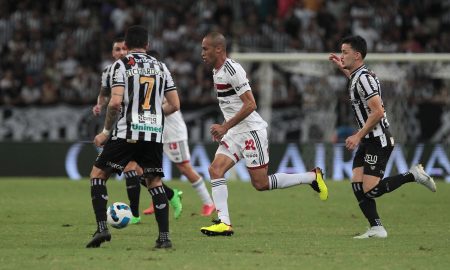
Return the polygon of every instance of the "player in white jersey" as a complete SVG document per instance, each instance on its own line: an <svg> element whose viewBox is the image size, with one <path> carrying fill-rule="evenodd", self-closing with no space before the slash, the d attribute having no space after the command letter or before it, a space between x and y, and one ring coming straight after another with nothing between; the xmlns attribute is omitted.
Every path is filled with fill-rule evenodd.
<svg viewBox="0 0 450 270"><path fill-rule="evenodd" d="M227 203L228 193L226 180L223 175L241 159L245 159L246 165L251 178L252 185L260 191L286 188L302 184L309 184L318 193L321 200L326 200L328 196L328 191L323 178L321 169L316 167L313 171L300 174L291 174L279 173L268 175L268 166L269 158L268 151L267 124L256 111L256 105L246 73L239 63L227 58L225 37L217 32L211 32L205 36L202 42L202 60L209 66L213 68L213 79L220 107L225 119L224 124L212 124L210 131L214 140L220 143L214 159L209 168L212 188L212 194L218 217L211 226L202 227L201 232L209 236L223 235L230 236L233 232Z"/></svg>
<svg viewBox="0 0 450 270"><path fill-rule="evenodd" d="M203 205L201 211L201 216L207 216L211 215L215 208L212 200L202 177L195 171L190 162L190 153L188 143L188 135L187 128L182 115L181 111L177 111L169 115L166 115L165 121L165 125L163 133L163 141L164 145L163 148L164 152L175 165L181 173L187 177L192 186L196 191L202 201ZM154 208L151 203L149 208L143 211L144 214L154 214Z"/></svg>

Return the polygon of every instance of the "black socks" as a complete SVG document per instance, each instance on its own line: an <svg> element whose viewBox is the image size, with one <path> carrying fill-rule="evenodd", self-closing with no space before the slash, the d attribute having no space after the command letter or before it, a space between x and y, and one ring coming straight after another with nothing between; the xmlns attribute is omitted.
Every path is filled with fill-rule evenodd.
<svg viewBox="0 0 450 270"><path fill-rule="evenodd" d="M91 192L92 204L95 214L99 233L108 229L106 222L107 218L106 215L108 196L106 186L106 180L97 178L91 178Z"/></svg>

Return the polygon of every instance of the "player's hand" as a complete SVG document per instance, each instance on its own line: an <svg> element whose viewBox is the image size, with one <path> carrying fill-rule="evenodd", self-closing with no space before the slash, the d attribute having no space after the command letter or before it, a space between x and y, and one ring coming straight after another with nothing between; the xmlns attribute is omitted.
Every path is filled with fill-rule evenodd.
<svg viewBox="0 0 450 270"><path fill-rule="evenodd" d="M100 105L96 104L93 108L92 111L95 116L99 116L101 112L102 107Z"/></svg>
<svg viewBox="0 0 450 270"><path fill-rule="evenodd" d="M340 57L333 53L332 52L329 56L329 60L335 64L338 68L342 70L343 68L344 70L344 67Z"/></svg>
<svg viewBox="0 0 450 270"><path fill-rule="evenodd" d="M224 126L217 124L213 124L210 129L210 132L213 137L214 140L216 141L220 141L223 137L226 134L227 130Z"/></svg>
<svg viewBox="0 0 450 270"><path fill-rule="evenodd" d="M357 134L353 134L355 135L350 136L345 140L346 148L349 150L354 150L359 145L360 141L361 140Z"/></svg>
<svg viewBox="0 0 450 270"><path fill-rule="evenodd" d="M100 132L102 133L97 134L95 137L93 142L96 147L100 147L104 145L108 139L110 137L105 134L106 133Z"/></svg>

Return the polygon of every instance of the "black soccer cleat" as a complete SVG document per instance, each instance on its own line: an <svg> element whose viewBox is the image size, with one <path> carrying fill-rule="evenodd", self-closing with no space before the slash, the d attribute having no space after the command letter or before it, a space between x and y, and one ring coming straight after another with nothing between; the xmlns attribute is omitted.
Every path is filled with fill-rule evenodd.
<svg viewBox="0 0 450 270"><path fill-rule="evenodd" d="M93 234L93 236L91 240L86 246L86 248L96 248L100 247L101 244L106 241L110 241L111 239L111 235L109 232L109 230L105 230L101 232L97 231Z"/></svg>
<svg viewBox="0 0 450 270"><path fill-rule="evenodd" d="M172 242L169 240L164 241L160 241L158 238L155 243L154 249L155 248L159 249L168 248L172 248Z"/></svg>

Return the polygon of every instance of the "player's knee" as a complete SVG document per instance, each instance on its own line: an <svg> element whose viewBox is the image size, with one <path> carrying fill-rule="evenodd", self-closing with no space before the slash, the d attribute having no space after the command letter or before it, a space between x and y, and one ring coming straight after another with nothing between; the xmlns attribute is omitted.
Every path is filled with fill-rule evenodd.
<svg viewBox="0 0 450 270"><path fill-rule="evenodd" d="M106 174L106 172L101 169L94 166L91 171L90 176L91 179L95 178L100 179L106 179L110 176Z"/></svg>
<svg viewBox="0 0 450 270"><path fill-rule="evenodd" d="M252 179L252 184L255 189L259 191L264 191L269 189L269 185L267 181L253 181Z"/></svg>
<svg viewBox="0 0 450 270"><path fill-rule="evenodd" d="M223 178L224 174L224 173L220 167L216 165L213 165L211 164L208 169L211 179Z"/></svg>

